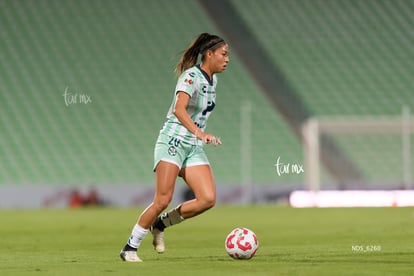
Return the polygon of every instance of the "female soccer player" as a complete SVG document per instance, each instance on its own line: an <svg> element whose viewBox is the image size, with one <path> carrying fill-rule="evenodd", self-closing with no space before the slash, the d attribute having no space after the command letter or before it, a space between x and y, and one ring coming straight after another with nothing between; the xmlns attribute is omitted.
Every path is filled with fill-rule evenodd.
<svg viewBox="0 0 414 276"><path fill-rule="evenodd" d="M176 71L179 76L172 104L167 115L167 120L160 132L155 146L154 157L154 168L156 179L156 188L153 202L142 212L133 228L130 238L120 253L120 257L125 261L132 262L139 262L143 261L137 256L137 250L148 231L152 232L154 249L159 253L163 253L165 249L163 236L165 228L179 223L186 219L196 216L214 206L216 198L215 185L213 174L206 155L203 149L203 144L221 145L221 140L214 135L205 132L206 124L210 114L215 105L217 78L216 73L220 73L225 70L229 61L229 51L227 43L220 37L206 33L202 33L193 41L185 51L176 67ZM158 217L168 206L171 201L177 176L181 176L194 193L195 199L187 201ZM199 56L201 56L201 63L197 64Z"/></svg>

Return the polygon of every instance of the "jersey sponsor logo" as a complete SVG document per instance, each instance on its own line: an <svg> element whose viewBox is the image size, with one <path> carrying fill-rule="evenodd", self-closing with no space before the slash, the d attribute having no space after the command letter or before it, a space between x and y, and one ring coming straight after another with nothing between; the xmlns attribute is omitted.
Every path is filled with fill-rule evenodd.
<svg viewBox="0 0 414 276"><path fill-rule="evenodd" d="M189 75L192 79L195 75L195 72L190 72Z"/></svg>
<svg viewBox="0 0 414 276"><path fill-rule="evenodd" d="M192 83L193 85L193 80L191 79L187 79L187 78L183 81L186 83L191 85Z"/></svg>
<svg viewBox="0 0 414 276"><path fill-rule="evenodd" d="M213 90L208 90L208 86L207 85L203 85L201 89L201 91L203 95L206 94L215 94L215 91Z"/></svg>
<svg viewBox="0 0 414 276"><path fill-rule="evenodd" d="M202 93L202 94L206 94L207 92L207 85L203 85L201 89Z"/></svg>
<svg viewBox="0 0 414 276"><path fill-rule="evenodd" d="M213 101L209 101L207 104L207 108L202 111L202 115L204 116L209 112L210 112L214 109L215 105L215 102Z"/></svg>
<svg viewBox="0 0 414 276"><path fill-rule="evenodd" d="M194 122L197 127L201 129L204 129L206 125L205 123L198 122Z"/></svg>

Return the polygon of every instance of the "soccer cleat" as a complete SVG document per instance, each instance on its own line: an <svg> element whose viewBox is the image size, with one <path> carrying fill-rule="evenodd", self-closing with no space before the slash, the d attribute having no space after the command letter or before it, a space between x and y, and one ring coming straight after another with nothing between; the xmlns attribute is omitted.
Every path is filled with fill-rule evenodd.
<svg viewBox="0 0 414 276"><path fill-rule="evenodd" d="M164 232L154 227L152 227L151 230L151 232L153 236L153 244L154 248L158 253L162 253L165 251L164 238Z"/></svg>
<svg viewBox="0 0 414 276"><path fill-rule="evenodd" d="M142 262L142 261L138 256L136 251L128 251L122 250L120 253L120 257L123 261L130 262Z"/></svg>

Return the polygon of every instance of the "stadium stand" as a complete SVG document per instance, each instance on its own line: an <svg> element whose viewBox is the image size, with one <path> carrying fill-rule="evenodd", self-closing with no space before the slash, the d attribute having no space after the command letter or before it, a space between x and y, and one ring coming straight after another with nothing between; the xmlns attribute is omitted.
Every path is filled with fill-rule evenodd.
<svg viewBox="0 0 414 276"><path fill-rule="evenodd" d="M414 9L414 4L409 1L311 1L259 1L255 3L243 1L232 1L273 59L284 71L303 99L316 115L379 115L400 114L402 103L413 103L412 89L414 80L408 75L414 69L409 61L414 51L409 45L413 42L412 28L414 21L410 15Z"/></svg>
<svg viewBox="0 0 414 276"><path fill-rule="evenodd" d="M256 38L267 51L273 60L277 64L307 107L315 116L356 116L360 115L373 116L397 116L401 114L402 106L406 105L412 109L414 102L413 90L414 80L409 77L414 71L411 61L414 56L413 44L414 37L412 32L414 5L411 1L274 1L267 0L254 2L244 0L231 0L238 12L250 27ZM338 143L363 172L369 180L375 182L401 178L402 173L401 150L401 137L366 137L336 138Z"/></svg>
<svg viewBox="0 0 414 276"><path fill-rule="evenodd" d="M0 36L2 57L1 66L1 121L0 144L2 160L0 167L0 185L81 185L134 184L153 185L152 165L154 142L172 99L172 92L176 82L173 70L179 54L199 32L218 32L196 1L175 1L173 6L167 1L93 1L44 1L1 1L0 22L2 29ZM241 175L240 160L240 106L245 102L251 102L253 107L252 115L253 129L252 178L258 183L270 183L288 181L300 182L301 176L276 177L274 165L278 155L287 160L301 162L300 142L292 134L281 118L261 94L238 60L238 56L232 55L230 69L220 76L217 106L207 128L221 137L224 144L217 148L208 148L209 157L213 165L217 182L233 184L239 183Z"/></svg>
<svg viewBox="0 0 414 276"><path fill-rule="evenodd" d="M150 186L153 182L152 163L154 142L171 101L175 80L173 69L179 54L199 32L219 32L213 21L197 1L176 0L173 5L168 1L114 1L82 0L66 1L41 0L37 1L0 1L0 47L1 51L0 74L0 156L0 185L49 185L53 186L138 184ZM413 46L414 4L409 1L317 1L232 0L231 2L276 65L280 68L307 108L315 115L399 115L403 104L413 105ZM207 149L218 183L237 184L241 182L241 135L246 135L240 125L241 106L248 101L252 106L252 130L251 177L256 184L282 184L302 183L303 175L288 174L277 176L274 164L279 156L286 162L303 164L301 144L281 115L274 109L236 55L231 55L230 67L219 79L217 106L207 128L222 137L222 147ZM394 140L373 138L359 142L357 147L338 141L369 177L393 177L401 172L393 169L384 170L384 164L372 160L382 160L398 149L392 148ZM371 157L365 154L369 143L369 152L377 152L385 146L391 150ZM389 160L398 167L398 160Z"/></svg>

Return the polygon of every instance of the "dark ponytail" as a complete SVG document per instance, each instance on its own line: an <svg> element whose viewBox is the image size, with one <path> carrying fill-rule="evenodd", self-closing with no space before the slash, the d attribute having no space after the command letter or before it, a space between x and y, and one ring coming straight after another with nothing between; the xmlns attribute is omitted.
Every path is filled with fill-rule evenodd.
<svg viewBox="0 0 414 276"><path fill-rule="evenodd" d="M201 54L202 56L202 61L204 58L204 56L208 49L213 51L221 45L226 43L221 37L207 33L202 33L192 42L184 52L179 62L176 66L175 70L178 76L181 75L182 72L196 64L198 59L198 55Z"/></svg>

